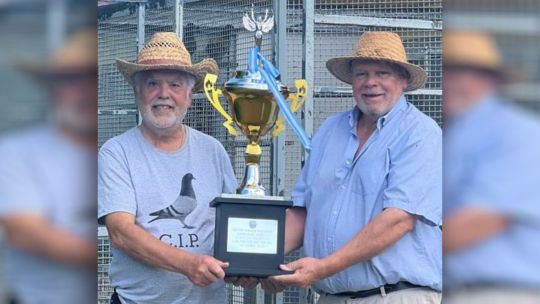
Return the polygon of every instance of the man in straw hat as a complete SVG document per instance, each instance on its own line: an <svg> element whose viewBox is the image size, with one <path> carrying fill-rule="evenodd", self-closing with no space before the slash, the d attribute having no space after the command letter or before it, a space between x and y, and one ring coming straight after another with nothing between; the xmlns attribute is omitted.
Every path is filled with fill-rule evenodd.
<svg viewBox="0 0 540 304"><path fill-rule="evenodd" d="M339 79L351 85L356 106L326 120L313 139L313 149L295 185L292 196L296 208L288 211L286 229L286 251L303 246L306 257L282 266L283 270L292 270L294 274L274 277L262 282L263 288L270 291L278 291L286 285L305 287L311 285L321 296L319 303L426 303L439 303L441 299L441 173L441 130L435 122L405 100L403 93L420 88L426 80L426 73L422 68L408 63L404 47L399 36L389 32L366 32L360 38L352 56L330 59L327 63L328 71Z"/></svg>
<svg viewBox="0 0 540 304"><path fill-rule="evenodd" d="M96 303L96 271L97 247L95 241L96 226L95 219L96 206L95 185L96 150L97 68L97 39L95 29L81 29L69 36L65 43L55 50L46 61L22 64L22 68L50 94L50 121L22 130L18 130L0 139L0 220L8 245L3 261L4 279L13 295L10 303Z"/></svg>
<svg viewBox="0 0 540 304"><path fill-rule="evenodd" d="M540 250L540 210L539 205L540 189L537 184L540 179L540 141L534 139L535 135L540 134L540 121L502 98L497 89L501 81L510 81L494 40L485 33L467 30L445 30L443 35L444 93L444 114L445 118L444 137L445 156L444 193L444 261L445 303L540 303L540 275L538 271Z"/></svg>
<svg viewBox="0 0 540 304"><path fill-rule="evenodd" d="M105 223L109 232L113 257L110 268L111 281L117 292L116 299L124 303L222 303L226 297L223 269L229 264L211 257L213 249L214 213L209 207L209 202L221 193L232 193L236 187L236 179L228 156L222 145L215 139L183 124L183 120L192 101L192 93L202 87L202 82L206 73L217 74L217 64L211 58L192 65L190 55L177 35L170 32L155 33L138 55L138 63L131 63L118 59L117 65L127 82L133 86L136 102L142 116L141 124L107 141L99 151L98 188L99 208L98 213L99 221Z"/></svg>

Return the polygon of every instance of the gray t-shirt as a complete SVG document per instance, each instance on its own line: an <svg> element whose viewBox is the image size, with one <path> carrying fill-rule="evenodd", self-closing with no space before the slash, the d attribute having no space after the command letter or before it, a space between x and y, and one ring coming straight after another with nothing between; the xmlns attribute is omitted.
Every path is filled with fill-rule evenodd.
<svg viewBox="0 0 540 304"><path fill-rule="evenodd" d="M215 139L194 129L187 127L186 141L182 148L174 152L165 152L157 149L146 140L138 128L134 128L106 142L99 152L98 173L98 216L101 221L105 215L119 211L131 213L136 216L136 224L157 238L166 243L194 254L213 255L215 210L209 207L209 202L222 193L230 193L235 190L237 183L228 155L221 144ZM226 299L225 285L223 281L217 282L204 288L197 287L184 275L144 264L132 258L123 252L112 247L112 260L109 272L112 284L117 290L123 303L225 303Z"/></svg>
<svg viewBox="0 0 540 304"><path fill-rule="evenodd" d="M96 237L96 181L95 176L97 155L95 151L82 148L65 139L53 126L41 125L2 136L0 140L0 216L8 216L18 213L30 213L40 215L57 228L90 241L95 241ZM3 261L4 280L21 303L96 303L96 270L75 266L53 261L30 252L7 247Z"/></svg>

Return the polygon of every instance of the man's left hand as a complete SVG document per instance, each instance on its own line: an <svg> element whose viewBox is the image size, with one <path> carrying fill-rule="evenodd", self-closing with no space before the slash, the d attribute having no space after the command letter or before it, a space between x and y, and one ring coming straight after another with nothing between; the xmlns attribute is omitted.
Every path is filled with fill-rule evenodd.
<svg viewBox="0 0 540 304"><path fill-rule="evenodd" d="M325 263L321 260L315 258L307 257L292 262L285 265L281 265L282 270L290 271L294 271L294 273L289 275L282 275L273 277L273 279L279 283L286 285L290 285L303 288L307 288L314 283L326 277L326 267Z"/></svg>

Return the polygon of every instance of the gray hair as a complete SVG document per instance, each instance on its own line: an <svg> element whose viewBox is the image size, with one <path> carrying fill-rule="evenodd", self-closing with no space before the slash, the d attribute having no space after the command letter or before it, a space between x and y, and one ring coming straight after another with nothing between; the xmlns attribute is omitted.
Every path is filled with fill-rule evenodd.
<svg viewBox="0 0 540 304"><path fill-rule="evenodd" d="M196 80L195 76L189 73L183 72L184 71L168 70L151 70L147 71L142 71L138 72L133 75L133 86L135 91L136 91L138 86L139 86L141 81L145 79L145 77L146 77L153 72L166 71L174 71L178 73L180 75L186 80L189 90L192 90L195 84Z"/></svg>

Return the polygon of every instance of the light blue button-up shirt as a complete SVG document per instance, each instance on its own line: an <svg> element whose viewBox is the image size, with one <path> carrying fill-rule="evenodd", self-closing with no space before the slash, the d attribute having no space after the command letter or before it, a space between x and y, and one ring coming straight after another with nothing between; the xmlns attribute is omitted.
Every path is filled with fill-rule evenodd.
<svg viewBox="0 0 540 304"><path fill-rule="evenodd" d="M444 145L445 149L444 166L444 213L446 217L465 207L479 208L505 216L510 220L510 228L504 232L467 248L454 252L445 254L445 287L458 288L463 285L488 284L499 284L540 288L540 196L540 125L538 118L534 118L491 93L461 116L446 122L444 130Z"/></svg>
<svg viewBox="0 0 540 304"><path fill-rule="evenodd" d="M314 284L316 290L327 293L365 290L400 281L406 281L438 290L442 288L441 259L442 234L439 227L441 223L442 177L442 137L440 127L431 119L405 100L403 95L390 112L377 120L377 128L363 146L357 158L353 159L360 142L356 132L359 111L357 107L327 119L314 138L312 151L299 177L292 194L294 205L307 208L304 238L304 249L306 256L322 258L331 254L351 240L358 232L386 208L399 208L417 216L418 220L413 230L383 252L369 260L354 265L341 272Z"/></svg>

